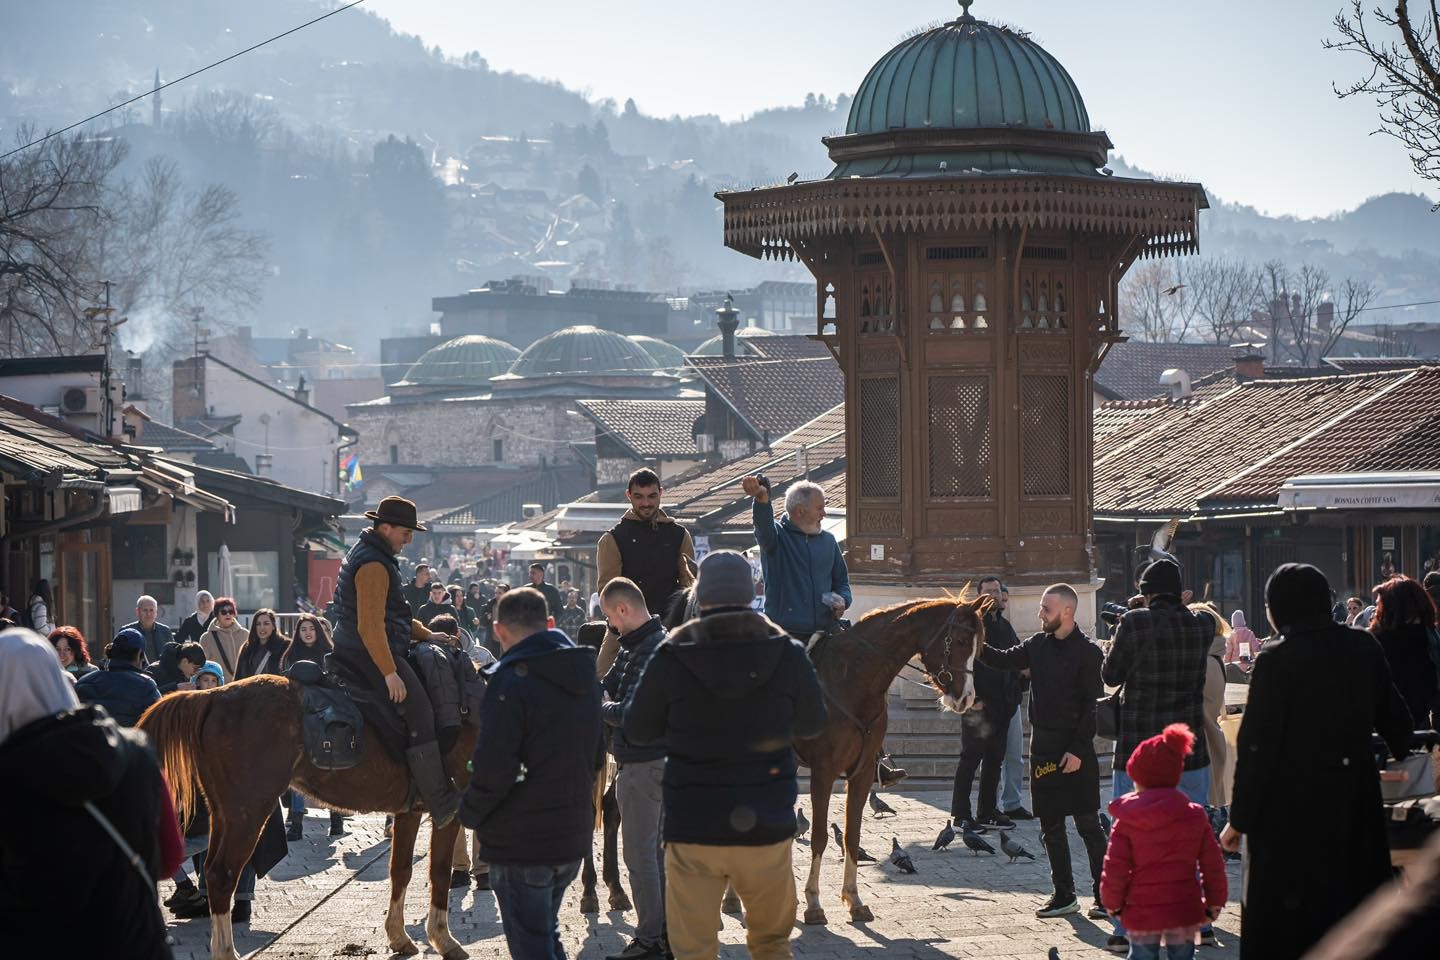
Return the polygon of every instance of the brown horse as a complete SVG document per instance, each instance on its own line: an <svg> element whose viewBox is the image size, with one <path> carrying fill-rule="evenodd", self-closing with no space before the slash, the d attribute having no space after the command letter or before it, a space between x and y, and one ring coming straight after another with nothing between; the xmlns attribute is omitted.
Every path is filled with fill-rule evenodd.
<svg viewBox="0 0 1440 960"><path fill-rule="evenodd" d="M395 815L389 872L391 893L385 928L392 951L413 956L419 951L405 930L403 910L422 810L407 807L410 778L406 765L372 739L360 764L345 771L322 771L311 764L302 747L302 687L284 677L264 675L205 691L181 691L163 698L147 710L137 725L152 738L170 783L183 823L195 807L197 785L204 795L210 814L210 842L205 867L210 914L212 960L237 960L230 917L231 900L241 872L251 856L265 822L285 789L292 785L321 806L354 812L387 812ZM449 885L458 820L431 832L431 903L425 928L429 944L447 960L459 960L468 954L450 934L448 924ZM468 782L467 762L473 752L478 731L466 724L446 758L447 768L461 790Z"/></svg>
<svg viewBox="0 0 1440 960"><path fill-rule="evenodd" d="M887 729L887 692L892 681L912 658L919 656L926 681L937 691L942 708L961 714L974 704L973 665L984 639L983 617L995 602L988 595L971 601L962 597L908 601L869 612L848 630L823 639L811 653L823 689L829 714L825 730L816 738L797 741L794 749L809 768L812 805L811 865L805 889L807 925L828 922L819 897L820 868L827 843L828 807L835 778L846 778L845 860L841 899L848 905L852 921L872 921L872 910L861 901L857 884L857 854L860 844L861 816L876 774L876 763Z"/></svg>

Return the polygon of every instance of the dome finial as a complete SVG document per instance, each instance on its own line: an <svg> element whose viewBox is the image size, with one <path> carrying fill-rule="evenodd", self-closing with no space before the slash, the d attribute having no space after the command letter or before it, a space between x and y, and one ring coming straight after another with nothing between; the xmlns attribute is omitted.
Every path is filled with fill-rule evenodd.
<svg viewBox="0 0 1440 960"><path fill-rule="evenodd" d="M959 0L959 3L962 8L962 13L961 22L967 22L974 20L969 9L974 0Z"/></svg>

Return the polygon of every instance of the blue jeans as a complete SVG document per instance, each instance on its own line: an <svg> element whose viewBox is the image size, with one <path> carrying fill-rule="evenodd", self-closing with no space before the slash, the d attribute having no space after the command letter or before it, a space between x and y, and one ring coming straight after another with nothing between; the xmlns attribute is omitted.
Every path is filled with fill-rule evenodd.
<svg viewBox="0 0 1440 960"><path fill-rule="evenodd" d="M1002 813L1022 806L1022 789L1024 765L1023 756L1022 708L1018 705L1008 727L999 806Z"/></svg>
<svg viewBox="0 0 1440 960"><path fill-rule="evenodd" d="M581 866L580 860L571 863L553 866L490 864L491 887L495 893L510 956L519 960L566 960L558 931L558 913L567 887L576 878Z"/></svg>
<svg viewBox="0 0 1440 960"><path fill-rule="evenodd" d="M1182 772L1178 788L1191 802L1203 805L1207 803L1211 769L1208 765L1202 768ZM1123 769L1116 768L1113 773L1112 784L1114 797L1119 797L1131 792L1135 789L1133 781ZM1191 953L1170 953L1169 957L1184 960L1193 955L1193 944L1190 944ZM1122 922L1116 918L1114 925L1116 935L1125 936L1126 932ZM1145 954L1132 954L1133 956L1150 958L1159 956L1158 951ZM1212 925L1207 923L1201 928L1204 934L1212 931ZM1159 951L1159 946L1141 946L1142 950ZM1185 949L1182 945L1165 948L1174 951ZM1131 949L1136 950L1137 946L1132 944Z"/></svg>
<svg viewBox="0 0 1440 960"><path fill-rule="evenodd" d="M253 865L247 862L240 874L233 897L235 901L253 901L257 879L256 871ZM200 894L205 895L207 891L205 872L206 850L201 850L193 856L192 862L197 876L197 884ZM190 849L190 841L186 840L186 847L188 853ZM208 848L208 837L205 837L206 843Z"/></svg>
<svg viewBox="0 0 1440 960"><path fill-rule="evenodd" d="M1162 949L1167 960L1192 960L1195 954L1195 947L1192 941L1184 944L1167 945L1162 947L1158 944L1130 944L1126 960L1160 960Z"/></svg>

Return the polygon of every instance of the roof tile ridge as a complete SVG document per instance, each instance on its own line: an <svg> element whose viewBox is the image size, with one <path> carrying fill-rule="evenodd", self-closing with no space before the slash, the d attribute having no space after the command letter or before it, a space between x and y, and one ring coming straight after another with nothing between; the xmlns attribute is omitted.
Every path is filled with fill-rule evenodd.
<svg viewBox="0 0 1440 960"><path fill-rule="evenodd" d="M1289 443L1265 456L1218 484L1201 492L1195 499L1196 506L1211 498L1227 487L1246 477L1291 451L1297 449L1340 423L1353 414L1370 406L1411 378L1408 371L1406 376L1395 378L1395 382L1388 384L1348 405L1338 414ZM1301 382L1305 379L1327 379L1329 378L1304 378L1289 383Z"/></svg>
<svg viewBox="0 0 1440 960"><path fill-rule="evenodd" d="M1129 440L1095 461L1095 467L1103 464L1111 459L1129 451L1137 444L1164 429L1169 427L1171 418L1166 417L1144 429ZM1198 412L1234 393L1242 386L1238 384L1215 397L1195 404L1172 405L1177 409L1188 412Z"/></svg>

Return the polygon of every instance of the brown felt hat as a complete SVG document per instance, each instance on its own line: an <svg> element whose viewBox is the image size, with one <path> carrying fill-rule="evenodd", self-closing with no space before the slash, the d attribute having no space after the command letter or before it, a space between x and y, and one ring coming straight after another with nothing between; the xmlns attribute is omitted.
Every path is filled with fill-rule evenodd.
<svg viewBox="0 0 1440 960"><path fill-rule="evenodd" d="M364 516L378 523L387 523L412 529L421 532L426 532L427 528L417 520L416 505L412 502L397 495L383 498L376 510L366 512Z"/></svg>

